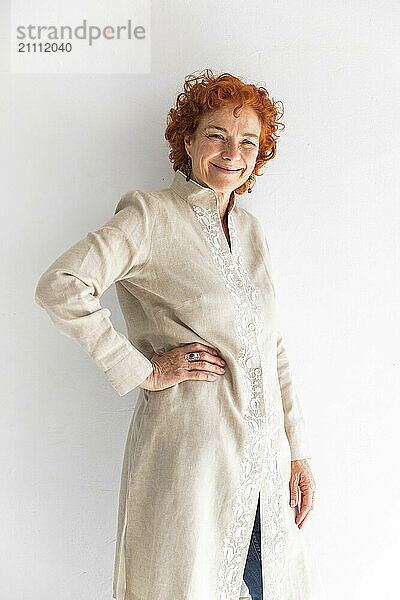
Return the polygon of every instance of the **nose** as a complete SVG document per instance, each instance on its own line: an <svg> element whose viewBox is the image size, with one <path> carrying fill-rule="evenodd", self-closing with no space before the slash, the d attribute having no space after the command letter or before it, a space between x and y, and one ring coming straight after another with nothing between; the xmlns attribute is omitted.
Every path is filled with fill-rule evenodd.
<svg viewBox="0 0 400 600"><path fill-rule="evenodd" d="M229 141L226 145L222 153L222 158L227 160L234 161L242 158L241 157L241 156L237 143L233 141Z"/></svg>

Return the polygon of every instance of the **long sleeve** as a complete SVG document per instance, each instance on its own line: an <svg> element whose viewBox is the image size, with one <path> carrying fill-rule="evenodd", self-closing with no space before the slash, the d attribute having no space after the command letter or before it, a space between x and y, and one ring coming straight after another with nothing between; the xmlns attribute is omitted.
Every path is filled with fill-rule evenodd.
<svg viewBox="0 0 400 600"><path fill-rule="evenodd" d="M55 326L61 334L74 338L93 359L120 396L124 395L144 381L153 370L152 363L121 333L115 330L110 320L110 309L101 306L100 299L105 290L117 281L132 277L144 267L150 258L152 226L143 198L134 192L128 192L122 196L117 208L125 206L96 231L92 231L57 258L40 277L35 290L35 302L48 313ZM129 194L129 205L123 205Z"/></svg>
<svg viewBox="0 0 400 600"><path fill-rule="evenodd" d="M293 383L287 354L282 339L280 332L278 330L277 343L277 369L284 413L284 422L285 430L291 450L291 460L297 460L306 458L310 458L309 442L301 406L298 396Z"/></svg>
<svg viewBox="0 0 400 600"><path fill-rule="evenodd" d="M310 458L310 447L300 401L293 383L288 357L282 340L282 336L278 327L277 338L277 370L284 414L284 421L285 431L289 444L291 452L291 459L296 460ZM266 245L261 249L266 268L274 296L276 297L276 290L273 282L272 269L272 262L267 237L263 232L261 222L257 220L260 229L260 233Z"/></svg>

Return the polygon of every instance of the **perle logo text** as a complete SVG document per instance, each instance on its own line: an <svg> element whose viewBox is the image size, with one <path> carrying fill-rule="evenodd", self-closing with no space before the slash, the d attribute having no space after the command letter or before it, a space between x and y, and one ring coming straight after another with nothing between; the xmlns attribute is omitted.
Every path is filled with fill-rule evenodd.
<svg viewBox="0 0 400 600"><path fill-rule="evenodd" d="M88 40L91 47L93 40L97 40L102 37L109 40L114 39L121 39L121 31L126 30L126 34L122 34L122 37L128 39L136 39L141 40L146 38L146 29L141 25L133 27L130 18L127 22L127 25L119 25L115 27L108 25L102 28L92 25L88 26L85 18L83 24L76 27L74 29L70 26L49 26L39 25L17 26L17 39L30 40L58 40L71 39ZM65 31L68 37L63 36Z"/></svg>

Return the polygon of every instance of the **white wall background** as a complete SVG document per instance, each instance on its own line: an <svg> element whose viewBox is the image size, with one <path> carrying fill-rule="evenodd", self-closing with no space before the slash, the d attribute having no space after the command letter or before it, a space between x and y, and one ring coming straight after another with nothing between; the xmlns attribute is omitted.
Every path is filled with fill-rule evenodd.
<svg viewBox="0 0 400 600"><path fill-rule="evenodd" d="M206 67L231 73L267 87L272 97L284 102L286 128L281 134L277 157L268 164L253 193L238 201L262 220L270 242L281 322L297 388L301 397L313 447L312 469L317 483L316 507L302 531L313 543L330 600L390 600L398 594L399 485L398 468L399 378L399 169L400 7L393 1L226 1L152 0L152 72L140 75L8 75L6 38L1 39L4 63L1 78L2 289L1 300L2 353L1 364L1 594L12 599L110 600L120 471L125 438L136 398L136 391L120 398L75 341L60 335L32 299L40 273L64 250L111 217L120 194L130 189L158 189L170 183L173 174L164 137L165 120L186 74ZM111 308L114 326L125 332L113 287L103 295L103 304ZM2 23L7 24L8 8L2 4Z"/></svg>

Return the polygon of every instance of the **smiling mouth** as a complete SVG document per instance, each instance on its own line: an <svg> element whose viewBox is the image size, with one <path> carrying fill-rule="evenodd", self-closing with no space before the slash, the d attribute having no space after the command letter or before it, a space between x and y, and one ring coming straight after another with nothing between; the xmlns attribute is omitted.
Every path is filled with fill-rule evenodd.
<svg viewBox="0 0 400 600"><path fill-rule="evenodd" d="M236 173L240 171L242 171L242 169L230 169L222 167L218 165L213 164L215 163L209 163L220 170L224 172L231 173Z"/></svg>

